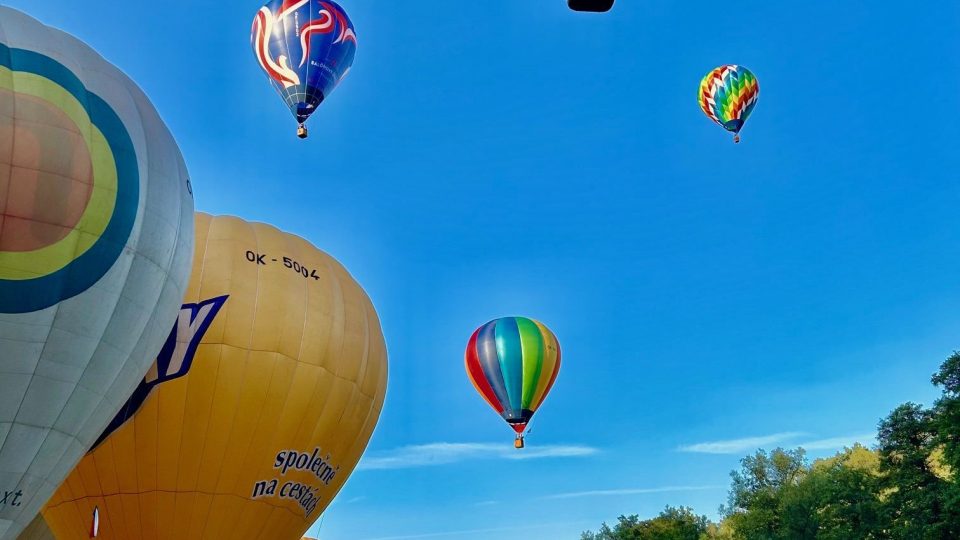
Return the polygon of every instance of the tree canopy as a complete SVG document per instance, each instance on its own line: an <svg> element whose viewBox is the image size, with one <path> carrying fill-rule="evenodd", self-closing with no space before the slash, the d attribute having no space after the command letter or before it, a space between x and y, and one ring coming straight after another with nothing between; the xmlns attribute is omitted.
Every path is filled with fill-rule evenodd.
<svg viewBox="0 0 960 540"><path fill-rule="evenodd" d="M960 482L955 473L960 469L960 353L953 353L932 378L932 383L944 392L931 408L907 402L879 421L875 449L856 444L831 457L810 462L803 448L760 450L742 459L739 469L731 472L731 485L726 504L720 507L721 522L716 523L686 507L668 507L653 519L641 520L638 515L620 516L613 528L604 523L598 532L583 532L581 540L944 540L960 538Z"/></svg>
<svg viewBox="0 0 960 540"><path fill-rule="evenodd" d="M667 506L656 518L641 521L637 515L627 516L620 516L616 525L612 528L604 523L598 533L587 532L582 534L581 540L699 540L707 531L709 522L706 516L697 516L691 508Z"/></svg>

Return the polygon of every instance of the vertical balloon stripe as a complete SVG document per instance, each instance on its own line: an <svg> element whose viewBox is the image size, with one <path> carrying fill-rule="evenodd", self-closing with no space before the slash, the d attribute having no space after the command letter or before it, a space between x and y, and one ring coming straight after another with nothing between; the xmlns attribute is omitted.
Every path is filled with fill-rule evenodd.
<svg viewBox="0 0 960 540"><path fill-rule="evenodd" d="M516 319L512 318L504 318L499 320L495 326L497 350L510 404L511 417L519 418L522 409L521 404L523 377L523 352L521 346L519 331Z"/></svg>
<svg viewBox="0 0 960 540"><path fill-rule="evenodd" d="M497 349L495 328L496 322L491 322L478 329L477 349L479 361L486 379L492 388L500 407L499 413L511 407L502 371Z"/></svg>
<svg viewBox="0 0 960 540"><path fill-rule="evenodd" d="M503 407L500 403L485 375L478 356L477 344L479 329L473 333L470 339L468 345L465 355L465 363L468 376L476 389L488 403L492 407L499 413L503 413Z"/></svg>
<svg viewBox="0 0 960 540"><path fill-rule="evenodd" d="M535 393L531 405L530 410L536 411L542 403L553 384L559 371L560 365L560 353L559 344L554 334L542 323L536 322L544 338L544 347L543 364Z"/></svg>
<svg viewBox="0 0 960 540"><path fill-rule="evenodd" d="M525 410L530 410L542 370L544 351L544 338L540 329L534 321L526 318L516 318L522 349L523 378L521 408Z"/></svg>

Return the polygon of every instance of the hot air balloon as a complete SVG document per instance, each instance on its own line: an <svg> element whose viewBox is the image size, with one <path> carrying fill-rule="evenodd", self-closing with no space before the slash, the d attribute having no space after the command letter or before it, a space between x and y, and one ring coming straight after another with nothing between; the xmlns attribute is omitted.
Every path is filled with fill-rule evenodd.
<svg viewBox="0 0 960 540"><path fill-rule="evenodd" d="M56 540L49 528L45 520L43 519L42 514L38 514L34 519L20 534L17 538L17 540Z"/></svg>
<svg viewBox="0 0 960 540"><path fill-rule="evenodd" d="M698 101L703 112L712 120L734 134L734 143L740 143L739 132L755 107L759 93L759 87L757 79L752 72L743 66L733 65L725 65L712 70L702 79L698 95Z"/></svg>
<svg viewBox="0 0 960 540"><path fill-rule="evenodd" d="M163 343L181 303L189 274L193 235L193 204L186 168L175 141L143 92L128 78L82 42L10 8L0 8L0 384L0 539L11 540L29 523L105 427L140 380Z"/></svg>
<svg viewBox="0 0 960 540"><path fill-rule="evenodd" d="M43 509L43 515L58 540L86 539L92 510L99 506L99 537L106 540L155 540L300 538L333 499L357 463L377 423L385 395L388 359L378 317L367 295L339 263L304 240L270 226L232 218L197 214L194 269L178 320L153 366L99 442L81 461Z"/></svg>
<svg viewBox="0 0 960 540"><path fill-rule="evenodd" d="M357 39L353 25L343 8L331 0L271 0L258 11L251 30L251 44L259 64L298 122L298 136L305 139L308 133L304 124L347 74L353 63L357 46Z"/></svg>
<svg viewBox="0 0 960 540"><path fill-rule="evenodd" d="M532 417L549 392L555 381L560 368L561 357L559 344L553 333L540 322L522 317L506 317L491 321L477 329L470 338L465 353L465 365L468 376L476 389L487 402L516 432L515 446L521 449L524 445L523 435Z"/></svg>

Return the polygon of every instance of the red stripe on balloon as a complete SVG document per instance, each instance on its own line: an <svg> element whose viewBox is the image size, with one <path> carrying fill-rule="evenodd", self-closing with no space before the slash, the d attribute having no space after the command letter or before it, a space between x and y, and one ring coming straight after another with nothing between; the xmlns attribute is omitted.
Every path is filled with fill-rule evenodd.
<svg viewBox="0 0 960 540"><path fill-rule="evenodd" d="M478 391L487 402L499 413L503 412L504 408L500 403L492 387L488 381L479 360L477 348L477 341L480 329L477 329L472 335L469 341L465 354L465 365L469 377Z"/></svg>
<svg viewBox="0 0 960 540"><path fill-rule="evenodd" d="M309 60L311 45L310 39L314 33L325 34L332 32L334 28L334 21L327 11L321 12L322 18L317 21L311 21L302 26L300 30L301 39L302 57L300 65L302 67Z"/></svg>
<svg viewBox="0 0 960 540"><path fill-rule="evenodd" d="M267 19L268 14L264 12L264 8L262 8L255 18L254 25L255 30L254 39L254 46L258 60L262 67L267 73L269 77L284 86L296 84L295 81L273 69L270 65L271 60L269 57L269 36L266 35Z"/></svg>

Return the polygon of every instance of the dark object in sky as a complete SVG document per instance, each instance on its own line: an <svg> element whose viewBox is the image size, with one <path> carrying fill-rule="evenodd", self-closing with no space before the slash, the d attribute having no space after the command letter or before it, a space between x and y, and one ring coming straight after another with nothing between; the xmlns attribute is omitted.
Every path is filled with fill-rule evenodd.
<svg viewBox="0 0 960 540"><path fill-rule="evenodd" d="M608 12L613 6L615 0L568 0L568 6L575 11L598 12Z"/></svg>

